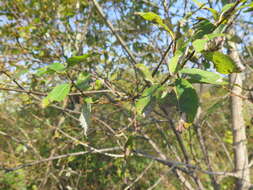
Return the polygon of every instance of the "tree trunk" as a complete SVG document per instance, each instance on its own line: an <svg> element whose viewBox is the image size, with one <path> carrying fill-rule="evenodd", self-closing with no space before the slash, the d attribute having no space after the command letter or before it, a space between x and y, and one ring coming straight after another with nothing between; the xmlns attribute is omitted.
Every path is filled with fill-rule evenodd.
<svg viewBox="0 0 253 190"><path fill-rule="evenodd" d="M231 108L233 139L234 161L235 167L235 171L238 175L238 176L235 189L238 190L248 190L250 185L250 171L248 167L248 155L247 148L246 129L243 116L243 101L241 97L242 93L242 75L240 74L234 73L230 75L230 82L232 95L231 98ZM241 67L241 63L238 52L237 52L235 44L233 43L234 44L230 44L231 48L231 50L230 54L234 61Z"/></svg>

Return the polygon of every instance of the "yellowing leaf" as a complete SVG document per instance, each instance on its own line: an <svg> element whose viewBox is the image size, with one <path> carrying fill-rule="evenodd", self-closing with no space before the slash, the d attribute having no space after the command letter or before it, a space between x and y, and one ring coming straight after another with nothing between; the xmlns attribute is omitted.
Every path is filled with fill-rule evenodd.
<svg viewBox="0 0 253 190"><path fill-rule="evenodd" d="M43 98L41 104L42 108L46 108L50 103L49 99L47 98Z"/></svg>

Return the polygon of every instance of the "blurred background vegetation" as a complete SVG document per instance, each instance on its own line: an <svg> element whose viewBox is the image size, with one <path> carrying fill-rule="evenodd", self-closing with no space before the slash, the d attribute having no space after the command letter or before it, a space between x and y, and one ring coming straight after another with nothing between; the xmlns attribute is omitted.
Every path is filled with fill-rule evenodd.
<svg viewBox="0 0 253 190"><path fill-rule="evenodd" d="M152 111L145 116L136 114L134 98L148 82L140 76L136 77L135 72L131 65L133 61L111 31L92 1L84 0L0 0L0 66L1 70L0 85L0 190L57 190L152 189L160 190L169 189L214 189L229 190L235 187L235 177L224 175L211 175L202 171L223 171L232 172L234 168L233 147L233 136L231 128L230 98L231 94L227 86L220 86L209 84L193 84L198 94L201 107L197 122L181 133L176 130L177 120L180 114L175 105L173 93L168 93L165 100L152 104ZM232 2L225 0L200 1L205 5L198 7L197 1L165 0L161 1L143 0L134 1L124 0L99 0L98 2L106 17L113 26L113 30L121 37L137 62L145 65L154 70L171 42L171 37L163 30L142 18L137 12L152 12L162 16L164 23L172 29L178 38L182 37L190 38L193 26L200 21L200 16L212 20L212 13L202 7L207 6L221 12L223 7ZM244 99L243 112L247 134L249 159L252 163L253 151L253 73L252 8L238 12L234 22L236 33L234 40L238 47L241 59L247 68L243 73L243 95ZM43 98L56 86L65 83L71 83L70 95L61 102L46 102ZM205 59L195 54L189 62L190 67L214 70ZM90 122L86 121L89 129L83 129L79 118L84 105L91 105ZM181 170L174 166L168 165L151 158L151 156L196 166L202 170L180 166ZM164 63L159 70L156 80L160 81L166 77L167 69ZM171 57L169 52L164 61L167 62ZM245 0L244 4L253 3ZM79 151L80 155L72 154ZM65 155L62 159L58 155ZM183 168L188 169L185 174Z"/></svg>

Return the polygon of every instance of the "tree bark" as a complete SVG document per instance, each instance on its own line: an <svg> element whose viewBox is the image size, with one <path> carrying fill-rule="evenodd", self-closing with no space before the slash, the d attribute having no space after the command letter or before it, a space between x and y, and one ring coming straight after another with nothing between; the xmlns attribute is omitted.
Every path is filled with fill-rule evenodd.
<svg viewBox="0 0 253 190"><path fill-rule="evenodd" d="M237 178L235 190L248 190L250 186L250 171L248 165L248 153L247 149L246 128L243 116L243 101L241 97L242 93L242 74L234 73L230 75L231 95L231 116L232 124L233 140L233 144L235 171L238 175L238 178ZM230 43L231 49L230 54L233 60L241 67L241 63L238 52L234 43Z"/></svg>

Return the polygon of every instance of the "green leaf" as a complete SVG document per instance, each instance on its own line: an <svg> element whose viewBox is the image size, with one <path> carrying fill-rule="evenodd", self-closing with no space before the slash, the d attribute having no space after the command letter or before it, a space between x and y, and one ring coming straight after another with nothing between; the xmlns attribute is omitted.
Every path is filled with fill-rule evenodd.
<svg viewBox="0 0 253 190"><path fill-rule="evenodd" d="M103 86L103 81L98 79L97 79L94 84L94 89L97 90L101 89Z"/></svg>
<svg viewBox="0 0 253 190"><path fill-rule="evenodd" d="M53 63L47 67L52 70L57 72L62 71L66 68L65 67L63 64L59 63Z"/></svg>
<svg viewBox="0 0 253 190"><path fill-rule="evenodd" d="M17 79L21 76L29 72L29 69L23 68L18 68L15 73L13 77L13 78Z"/></svg>
<svg viewBox="0 0 253 190"><path fill-rule="evenodd" d="M237 10L238 10L245 8L249 8L247 7L252 8L253 8L253 2L250 3L245 5L243 5L237 8ZM248 10L244 11L245 12ZM246 1L248 0L244 0Z"/></svg>
<svg viewBox="0 0 253 190"><path fill-rule="evenodd" d="M55 73L52 71L48 70L48 67L44 67L39 69L38 69L35 75L39 77L44 75L45 74Z"/></svg>
<svg viewBox="0 0 253 190"><path fill-rule="evenodd" d="M220 34L224 32L226 30L227 26L227 25L222 23L222 24L219 25L213 32L213 34L217 34L216 33Z"/></svg>
<svg viewBox="0 0 253 190"><path fill-rule="evenodd" d="M219 14L216 10L212 8L206 7L206 9L210 11L212 13L214 20L218 20L219 16Z"/></svg>
<svg viewBox="0 0 253 190"><path fill-rule="evenodd" d="M194 40L199 39L201 39L204 35L212 33L215 29L216 28L214 24L213 24L208 20L204 19L206 20L201 20L199 23L198 22L194 28L194 33L193 38Z"/></svg>
<svg viewBox="0 0 253 190"><path fill-rule="evenodd" d="M138 68L145 79L146 80L151 82L155 81L154 80L152 76L152 74L148 68L148 67L143 64L136 64L137 69Z"/></svg>
<svg viewBox="0 0 253 190"><path fill-rule="evenodd" d="M161 86L158 84L156 84L144 90L143 94L141 96L137 101L135 105L136 109L138 114L142 114L143 113L145 108L147 108L154 100L155 102L156 97L155 94L158 89Z"/></svg>
<svg viewBox="0 0 253 190"><path fill-rule="evenodd" d="M47 74L53 74L55 72L59 72L64 70L65 68L65 66L63 64L59 63L53 63L45 67L38 69L35 75L40 76Z"/></svg>
<svg viewBox="0 0 253 190"><path fill-rule="evenodd" d="M217 37L224 36L225 36L225 34L214 33L205 35L204 36L202 39L198 39L196 40L192 43L194 48L196 52L200 52L205 50L206 48L206 43L213 39Z"/></svg>
<svg viewBox="0 0 253 190"><path fill-rule="evenodd" d="M205 46L208 41L207 39L199 39L195 40L192 44L196 52L200 52L204 50L205 48Z"/></svg>
<svg viewBox="0 0 253 190"><path fill-rule="evenodd" d="M192 0L199 8L204 6L204 3L202 3L197 0Z"/></svg>
<svg viewBox="0 0 253 190"><path fill-rule="evenodd" d="M196 3L199 8L206 9L210 11L212 13L214 20L217 20L218 18L218 13L215 9L207 7L208 6L204 6L205 4L200 2L196 0L191 0L195 3Z"/></svg>
<svg viewBox="0 0 253 190"><path fill-rule="evenodd" d="M187 117L187 122L192 123L194 120L199 104L199 102L197 94L191 83L184 79L180 79L182 78L178 79L177 79L175 83L176 88L176 92L178 100L179 107L181 112L185 113Z"/></svg>
<svg viewBox="0 0 253 190"><path fill-rule="evenodd" d="M175 39L175 36L173 31L165 24L164 23L161 17L158 15L152 12L138 12L137 14L144 18L146 20L151 21L157 24L159 24L157 25L163 28L171 35L172 39Z"/></svg>
<svg viewBox="0 0 253 190"><path fill-rule="evenodd" d="M88 98L84 98L84 102L85 102L89 104L90 104L94 103L92 97L86 97Z"/></svg>
<svg viewBox="0 0 253 190"><path fill-rule="evenodd" d="M55 87L54 88L42 101L42 106L45 107L51 102L55 101L59 102L65 99L65 97L69 94L70 90L70 87L71 85L67 83L66 84L62 84Z"/></svg>
<svg viewBox="0 0 253 190"><path fill-rule="evenodd" d="M79 63L84 61L87 60L88 57L90 57L90 54L85 54L81 56L75 56L71 57L68 59L67 60L68 66L72 66Z"/></svg>
<svg viewBox="0 0 253 190"><path fill-rule="evenodd" d="M228 3L230 4L226 4L225 7L224 5L221 11L221 15L223 12L223 14L235 5L235 3Z"/></svg>
<svg viewBox="0 0 253 190"><path fill-rule="evenodd" d="M120 73L120 71L117 71L113 72L109 77L110 82L111 81L118 80Z"/></svg>
<svg viewBox="0 0 253 190"><path fill-rule="evenodd" d="M228 84L220 75L213 72L205 71L200 69L192 68L194 69L189 69L185 68L185 69L180 70L180 73L188 75L190 77L189 81L193 82L202 83L215 84L219 85L223 85Z"/></svg>
<svg viewBox="0 0 253 190"><path fill-rule="evenodd" d="M151 100L151 96L146 96L148 97L143 97L137 100L136 105L135 103L136 109L138 114L142 114L144 109L145 108L150 104Z"/></svg>
<svg viewBox="0 0 253 190"><path fill-rule="evenodd" d="M226 36L226 34L220 33L210 33L212 34L208 34L203 37L209 40L211 40L217 37L224 36Z"/></svg>
<svg viewBox="0 0 253 190"><path fill-rule="evenodd" d="M80 73L77 79L77 80L76 84L78 88L82 90L86 90L89 86L89 83L91 78L89 73L83 72L84 73Z"/></svg>
<svg viewBox="0 0 253 190"><path fill-rule="evenodd" d="M178 63L180 59L180 58L183 54L184 53L179 50L178 49L175 53L175 54L169 62L169 65L168 65L170 73L173 74L174 74L179 70L179 66L180 66Z"/></svg>
<svg viewBox="0 0 253 190"><path fill-rule="evenodd" d="M203 53L204 57L208 60L212 62L213 62L215 68L217 72L221 73L222 74L228 74L232 73L239 72L235 63L229 56L217 51L215 52L211 52Z"/></svg>
<svg viewBox="0 0 253 190"><path fill-rule="evenodd" d="M242 12L253 12L253 7L250 8Z"/></svg>
<svg viewBox="0 0 253 190"><path fill-rule="evenodd" d="M222 5L224 5L228 4L230 0L221 0ZM216 2L218 2L217 0Z"/></svg>
<svg viewBox="0 0 253 190"><path fill-rule="evenodd" d="M235 6L235 3L230 3L228 4L227 4L224 6L223 7L220 14L219 19L219 21L223 20L225 17L226 19L222 22L224 23L228 23L227 22L229 18L226 18L227 17L227 16L232 14L232 12L236 11L232 9L231 8Z"/></svg>
<svg viewBox="0 0 253 190"><path fill-rule="evenodd" d="M236 34L234 35L228 35L227 39L230 41L235 42L233 43L238 43L238 44L243 42L241 38L237 35Z"/></svg>

